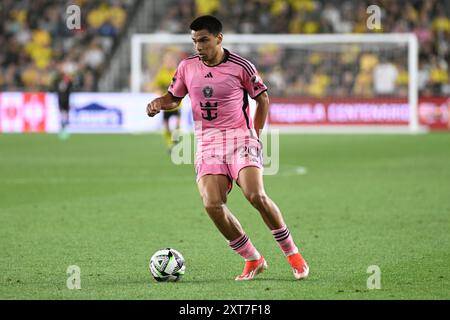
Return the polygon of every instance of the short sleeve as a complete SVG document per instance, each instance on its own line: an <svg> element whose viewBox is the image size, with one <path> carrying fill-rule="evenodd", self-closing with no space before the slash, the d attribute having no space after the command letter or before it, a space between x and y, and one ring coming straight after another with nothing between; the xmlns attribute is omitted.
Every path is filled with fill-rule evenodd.
<svg viewBox="0 0 450 320"><path fill-rule="evenodd" d="M248 63L250 64L252 68L248 68L244 69L243 76L243 83L244 87L252 99L256 98L258 96L264 92L267 91L267 87L258 73L256 69L253 65L253 64Z"/></svg>
<svg viewBox="0 0 450 320"><path fill-rule="evenodd" d="M188 91L185 84L185 65L183 61L178 65L178 66L174 76L173 75L172 81L168 89L168 92L173 95L173 96L178 98L182 98L187 95Z"/></svg>

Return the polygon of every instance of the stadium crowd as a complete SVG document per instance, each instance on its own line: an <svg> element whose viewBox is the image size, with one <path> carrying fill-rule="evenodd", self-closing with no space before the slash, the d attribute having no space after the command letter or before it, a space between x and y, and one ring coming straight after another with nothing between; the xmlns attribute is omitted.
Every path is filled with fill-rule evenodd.
<svg viewBox="0 0 450 320"><path fill-rule="evenodd" d="M159 3L166 6L165 16L159 17L159 28L147 32L184 33L193 17L211 13L223 21L225 33L288 33L295 34L397 32L415 32L420 43L419 70L419 86L421 95L450 95L449 73L450 49L450 2L439 0L421 0L399 1L388 0L354 1L290 0L172 0ZM98 81L131 16L132 9L142 3L137 0L84 0L66 1L44 0L1 0L0 8L0 89L5 91L22 90L50 90L56 73L63 72L74 75L77 91L96 91ZM392 48L382 45L375 50L370 47L340 44L331 49L323 50L319 47L310 46L296 49L266 44L249 49L245 54L255 63L274 95L295 96L342 96L353 95L366 96L389 95L404 96L408 93L407 47ZM143 85L143 90L153 90L166 87L180 58L191 53L187 48L184 53L173 56L173 52L157 55L147 49L146 81ZM69 30L66 25L66 7L72 4L80 5L83 24L81 30ZM367 27L367 7L374 4L382 8L381 27L370 31Z"/></svg>
<svg viewBox="0 0 450 320"><path fill-rule="evenodd" d="M125 27L128 15L135 1L131 0L124 1L116 0L84 0L66 1L44 0L1 0L0 5L0 89L5 91L24 90L51 90L54 86L53 82L59 71L72 76L79 91L96 91L98 79L104 69L106 58L112 51ZM66 9L71 5L77 5L80 9L80 29L69 29L66 24L68 15Z"/></svg>
<svg viewBox="0 0 450 320"><path fill-rule="evenodd" d="M413 32L418 36L420 50L419 65L419 86L421 95L450 95L449 73L450 49L450 1L434 0L414 0L406 1L384 0L357 1L295 0L182 0L168 10L159 32L184 33L193 16L213 14L223 21L225 33L287 33L296 34L397 32L395 33ZM337 46L332 50L322 50L310 46L300 51L272 46L262 46L248 54L256 65L271 89L272 94L287 96L339 96L354 95L365 96L388 95L404 96L408 93L407 48L394 50L381 46L375 50L361 46ZM381 9L381 28L369 30L366 23L369 15L366 10L371 5L378 5Z"/></svg>

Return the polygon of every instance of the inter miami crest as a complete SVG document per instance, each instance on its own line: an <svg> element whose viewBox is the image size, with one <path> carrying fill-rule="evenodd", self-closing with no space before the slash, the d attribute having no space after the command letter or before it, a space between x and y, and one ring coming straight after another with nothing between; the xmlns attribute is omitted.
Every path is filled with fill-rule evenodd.
<svg viewBox="0 0 450 320"><path fill-rule="evenodd" d="M209 98L212 97L213 93L213 91L212 87L208 86L207 86L203 88L202 91L205 98Z"/></svg>

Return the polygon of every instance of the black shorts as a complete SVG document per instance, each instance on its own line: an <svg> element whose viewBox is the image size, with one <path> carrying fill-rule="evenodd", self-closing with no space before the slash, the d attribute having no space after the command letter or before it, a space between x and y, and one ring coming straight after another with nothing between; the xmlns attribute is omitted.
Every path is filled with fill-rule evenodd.
<svg viewBox="0 0 450 320"><path fill-rule="evenodd" d="M163 119L166 120L170 120L168 119L172 116L180 116L180 111L178 108L177 110L171 111L164 111L163 114Z"/></svg>
<svg viewBox="0 0 450 320"><path fill-rule="evenodd" d="M59 104L59 107L60 111L69 112L70 107L68 103L66 104Z"/></svg>
<svg viewBox="0 0 450 320"><path fill-rule="evenodd" d="M70 108L69 101L68 99L58 99L59 109L60 111L64 111L68 112Z"/></svg>

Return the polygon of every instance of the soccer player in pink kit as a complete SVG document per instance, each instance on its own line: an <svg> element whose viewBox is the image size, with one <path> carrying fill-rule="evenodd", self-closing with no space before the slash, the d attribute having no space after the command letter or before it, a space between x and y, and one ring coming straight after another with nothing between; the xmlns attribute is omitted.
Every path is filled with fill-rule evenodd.
<svg viewBox="0 0 450 320"><path fill-rule="evenodd" d="M296 279L308 277L309 267L299 252L277 206L266 194L263 183L263 170L259 134L265 123L269 106L267 88L262 81L252 63L222 47L223 34L221 21L212 16L203 16L194 20L190 25L192 38L197 54L180 62L167 94L153 100L147 107L147 113L151 118L162 110L169 110L177 107L185 95L190 94L198 148L195 164L198 188L205 208L209 216L228 242L231 248L245 259L245 265L242 273L235 280L250 280L267 268L267 262L254 246L237 219L227 207L227 194L231 190L232 180L236 181L248 201L257 209L287 258ZM248 95L257 102L257 107L254 120L249 115ZM236 147L236 137L240 144Z"/></svg>

